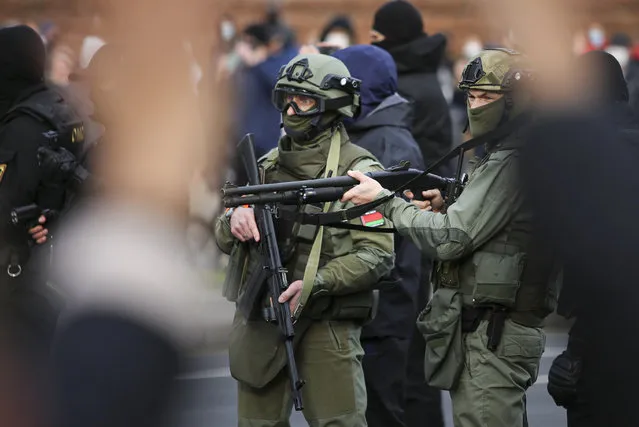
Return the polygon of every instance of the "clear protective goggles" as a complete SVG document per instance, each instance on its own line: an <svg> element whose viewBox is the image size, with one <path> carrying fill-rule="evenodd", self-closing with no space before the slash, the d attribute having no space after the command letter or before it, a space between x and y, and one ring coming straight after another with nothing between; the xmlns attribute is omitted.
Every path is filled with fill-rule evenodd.
<svg viewBox="0 0 639 427"><path fill-rule="evenodd" d="M273 91L272 98L272 103L278 111L285 113L289 107L293 108L296 115L301 116L309 116L323 113L326 109L326 99L305 90L298 88L284 86L280 86Z"/></svg>

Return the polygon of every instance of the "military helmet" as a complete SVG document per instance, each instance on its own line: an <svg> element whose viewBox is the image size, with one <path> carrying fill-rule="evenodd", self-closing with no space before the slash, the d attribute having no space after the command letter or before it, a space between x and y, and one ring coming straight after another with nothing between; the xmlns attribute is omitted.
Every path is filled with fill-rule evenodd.
<svg viewBox="0 0 639 427"><path fill-rule="evenodd" d="M340 60L331 56L320 54L309 54L296 56L286 65L281 68L272 95L272 102L279 111L284 112L290 105L295 111L296 115L305 116L319 115L328 111L336 111L347 117L354 117L359 110L361 81L352 77L347 68ZM300 108L296 101L302 98L306 99L311 98L315 101L315 105L309 109Z"/></svg>
<svg viewBox="0 0 639 427"><path fill-rule="evenodd" d="M463 72L458 88L465 91L475 89L484 91L507 92L513 91L515 87L532 79L532 72L526 69L524 62L524 57L518 52L512 50L499 48L484 49L468 63Z"/></svg>

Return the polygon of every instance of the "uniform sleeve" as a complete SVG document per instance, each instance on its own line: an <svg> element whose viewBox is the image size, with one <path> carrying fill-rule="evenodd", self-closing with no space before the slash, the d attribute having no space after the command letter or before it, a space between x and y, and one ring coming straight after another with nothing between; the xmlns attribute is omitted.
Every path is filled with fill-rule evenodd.
<svg viewBox="0 0 639 427"><path fill-rule="evenodd" d="M517 163L514 155L510 154L503 157L498 153L475 171L471 179L457 201L448 208L446 214L422 211L412 204L396 197L379 208L381 212L392 221L399 233L408 237L422 250L443 261L458 259L470 253L485 243L506 226L523 203L523 196L516 181L517 177ZM379 196L390 194L387 190L383 190Z"/></svg>
<svg viewBox="0 0 639 427"><path fill-rule="evenodd" d="M216 221L214 228L214 234L217 245L220 250L226 254L230 254L232 249L235 238L231 232L230 223L230 219L226 217L223 213Z"/></svg>
<svg viewBox="0 0 639 427"><path fill-rule="evenodd" d="M392 233L384 233L349 230L352 241L352 250L345 255L332 259L319 269L315 281L314 294L321 293L328 293L336 295L353 293L370 289L384 276L390 272L394 264L394 241ZM353 169L366 172L383 170L379 164L373 165L369 163L366 167L361 164L354 165ZM337 202L331 210L336 210L353 207L350 203L345 205ZM393 225L386 219L384 227L389 228ZM355 219L350 222L361 226L359 219Z"/></svg>

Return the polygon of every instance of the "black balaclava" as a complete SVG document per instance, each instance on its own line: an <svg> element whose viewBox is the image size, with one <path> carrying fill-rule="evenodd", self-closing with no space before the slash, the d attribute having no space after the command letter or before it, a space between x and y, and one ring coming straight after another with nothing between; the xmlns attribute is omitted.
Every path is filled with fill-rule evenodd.
<svg viewBox="0 0 639 427"><path fill-rule="evenodd" d="M628 88L621 67L616 59L610 54L604 51L591 51L578 58L576 62L577 67L576 71L578 78L582 79L580 86L582 90L578 96L588 103L597 105L609 105L619 103L628 103L629 99Z"/></svg>
<svg viewBox="0 0 639 427"><path fill-rule="evenodd" d="M46 57L46 52L42 39L34 30L27 26L18 26L0 29L0 117L4 115L24 91L30 87L38 85L44 81L44 76Z"/></svg>
<svg viewBox="0 0 639 427"><path fill-rule="evenodd" d="M409 2L402 0L390 1L382 6L376 13L374 18L373 29L386 37L384 40L373 44L387 50L409 43L419 38L425 34L422 17L418 9Z"/></svg>

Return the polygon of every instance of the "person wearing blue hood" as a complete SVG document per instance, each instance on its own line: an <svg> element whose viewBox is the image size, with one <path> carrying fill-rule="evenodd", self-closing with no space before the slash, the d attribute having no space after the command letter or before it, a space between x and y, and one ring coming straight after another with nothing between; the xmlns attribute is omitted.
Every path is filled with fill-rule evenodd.
<svg viewBox="0 0 639 427"><path fill-rule="evenodd" d="M404 391L406 386L408 354L418 312L418 295L422 271L420 250L405 238L396 236L395 243L396 262L392 273L399 284L391 288L380 290L380 299L377 315L373 322L363 328L361 339L365 352L363 363L368 396L367 419L369 427L404 427L405 398ZM353 77L361 80L361 108L359 116L343 121L352 142L368 150L387 168L406 160L411 161L411 167L424 169L424 161L419 147L411 134L412 108L408 101L398 94L398 80L396 64L390 54L381 48L369 45L355 45L332 54L345 64Z"/></svg>
<svg viewBox="0 0 639 427"><path fill-rule="evenodd" d="M242 66L238 71L236 86L238 97L239 110L236 115L238 122L234 124L235 134L234 143L247 133L254 134L256 157L260 157L276 146L276 142L280 137L280 113L272 108L271 93L280 68L297 55L298 49L295 45L282 40L282 34L269 23L251 24L243 31L241 39L236 46L236 50L243 62Z"/></svg>

